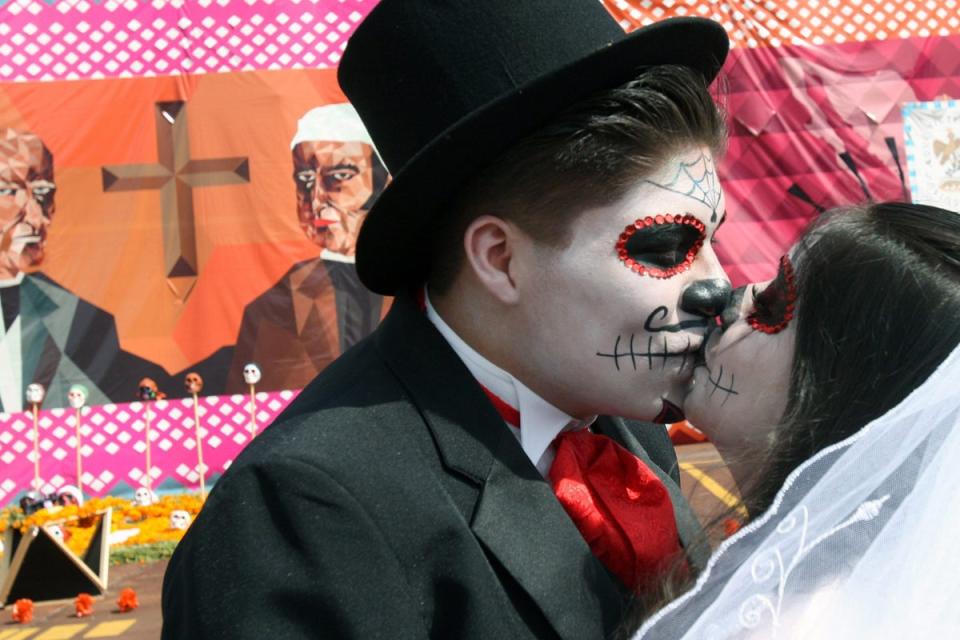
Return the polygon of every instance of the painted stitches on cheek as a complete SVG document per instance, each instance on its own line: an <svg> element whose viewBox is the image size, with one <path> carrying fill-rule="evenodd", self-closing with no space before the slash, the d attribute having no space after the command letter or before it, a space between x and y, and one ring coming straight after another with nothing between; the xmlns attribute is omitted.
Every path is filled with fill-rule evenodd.
<svg viewBox="0 0 960 640"><path fill-rule="evenodd" d="M785 329L789 324L793 316L797 294L794 270L787 256L782 256L777 276L762 292L753 291L754 301L753 311L747 316L747 322L753 329L768 334L775 334Z"/></svg>
<svg viewBox="0 0 960 640"><path fill-rule="evenodd" d="M638 350L635 346L635 334L631 334L629 338L629 344L625 350L621 350L623 339L619 334L615 341L612 353L597 352L596 355L603 358L610 358L614 363L617 371L621 371L620 358L629 358L630 364L633 371L638 371L638 359L641 364L646 363L649 370L653 370L655 362L659 361L662 369L666 367L668 359L681 358L681 368L686 365L687 357L694 358L696 351L689 336L685 348L679 351L669 351L667 338L663 337L661 350L659 340L655 345L653 336L648 337L645 350Z"/></svg>
<svg viewBox="0 0 960 640"><path fill-rule="evenodd" d="M731 372L729 376L729 381L724 381L724 367L721 365L718 373L715 378L712 370L707 367L708 379L712 387L708 396L712 398L718 389L725 394L720 406L724 406L731 395L739 395L735 388L735 375Z"/></svg>
<svg viewBox="0 0 960 640"><path fill-rule="evenodd" d="M703 244L705 237L705 225L693 215L680 215L666 214L639 219L632 225L627 226L618 239L615 246L618 258L626 267L639 275L644 275L656 278L670 278L689 269Z"/></svg>

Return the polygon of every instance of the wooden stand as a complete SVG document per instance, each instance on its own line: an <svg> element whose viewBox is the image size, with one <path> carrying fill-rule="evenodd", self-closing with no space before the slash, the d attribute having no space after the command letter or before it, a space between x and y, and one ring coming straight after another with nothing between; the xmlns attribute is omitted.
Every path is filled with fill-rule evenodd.
<svg viewBox="0 0 960 640"><path fill-rule="evenodd" d="M193 401L195 424L195 436L198 459L198 464L197 468L200 478L201 497L205 500L206 495L205 488L205 468L203 463L201 431L199 415L199 409L198 404L199 402L197 393L193 393Z"/></svg>
<svg viewBox="0 0 960 640"><path fill-rule="evenodd" d="M256 413L256 408L255 385L251 384L249 385L250 393L250 420L251 438L255 437L257 432Z"/></svg>
<svg viewBox="0 0 960 640"><path fill-rule="evenodd" d="M36 602L58 600L72 600L81 592L102 596L108 588L109 543L112 509L96 514L101 517L88 548L81 558L43 527L32 527L24 535L12 527L5 532L5 553L0 563L0 605L6 606L22 598L28 598Z"/></svg>

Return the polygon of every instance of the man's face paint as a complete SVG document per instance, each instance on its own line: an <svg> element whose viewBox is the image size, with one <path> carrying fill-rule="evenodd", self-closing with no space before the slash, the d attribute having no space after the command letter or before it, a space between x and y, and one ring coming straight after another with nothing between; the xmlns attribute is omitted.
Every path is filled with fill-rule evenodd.
<svg viewBox="0 0 960 640"><path fill-rule="evenodd" d="M706 434L717 447L733 450L763 443L782 418L788 399L795 349L796 330L792 322L797 302L797 292L794 273L789 257L783 256L776 278L771 281L746 285L735 291L731 303L722 316L722 324L710 332L703 351L701 365L696 369L691 387L684 403L684 410L689 420Z"/></svg>
<svg viewBox="0 0 960 640"><path fill-rule="evenodd" d="M19 272L39 265L43 259L48 226L54 214L54 196L56 189L53 179L52 157L47 153L41 139L34 134L8 129L0 129L0 280L16 276Z"/></svg>
<svg viewBox="0 0 960 640"><path fill-rule="evenodd" d="M692 215L676 215L667 213L639 219L625 229L620 235L615 246L619 258L625 266L635 273L656 278L669 278L689 270L704 242L705 224Z"/></svg>
<svg viewBox="0 0 960 640"><path fill-rule="evenodd" d="M297 188L298 214L300 225L306 236L322 248L348 256L355 255L357 235L367 212L364 208L373 194L372 146L361 142L306 141L298 144L293 148L294 178Z"/></svg>
<svg viewBox="0 0 960 640"><path fill-rule="evenodd" d="M520 267L537 269L539 285L532 294L530 325L537 327L532 344L526 344L534 371L550 372L536 389L546 398L562 398L564 411L579 416L601 413L651 420L673 421L682 418L680 406L705 331L713 319L684 309L680 302L691 285L710 278L724 283L723 303L730 292L725 275L712 248L713 237L722 220L723 195L718 186L707 200L687 194L677 178L683 167L713 166L707 150L694 147L670 159L658 174L640 180L617 202L586 211L573 224L570 244L562 249L540 247L535 264ZM634 262L627 269L625 257Z"/></svg>

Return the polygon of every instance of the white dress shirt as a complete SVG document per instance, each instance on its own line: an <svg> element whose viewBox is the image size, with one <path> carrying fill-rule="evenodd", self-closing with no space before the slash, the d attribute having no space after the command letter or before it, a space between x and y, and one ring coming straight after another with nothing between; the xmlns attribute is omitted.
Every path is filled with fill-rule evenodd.
<svg viewBox="0 0 960 640"><path fill-rule="evenodd" d="M0 360L3 364L0 368L0 401L3 413L10 413L21 411L24 403L22 381L21 324L21 319L19 315L8 329L4 326L2 310L0 306ZM21 284L24 277L24 272L19 272L15 278L0 281L0 288L15 286Z"/></svg>
<svg viewBox="0 0 960 640"><path fill-rule="evenodd" d="M595 416L586 421L573 418L543 399L510 374L492 363L466 343L438 314L425 293L425 304L428 318L450 345L480 384L520 413L520 428L505 422L521 445L522 449L543 477L547 477L555 455L551 444L560 432L566 429L573 430L587 427L595 420Z"/></svg>

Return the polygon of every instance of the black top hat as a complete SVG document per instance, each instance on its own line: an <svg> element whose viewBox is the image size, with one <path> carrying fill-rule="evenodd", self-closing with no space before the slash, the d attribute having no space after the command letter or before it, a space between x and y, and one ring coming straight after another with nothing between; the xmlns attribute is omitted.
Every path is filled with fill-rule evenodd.
<svg viewBox="0 0 960 640"><path fill-rule="evenodd" d="M625 83L646 65L675 64L690 67L712 82L727 56L729 41L721 25L699 18L672 18L626 34L598 0L382 0L352 35L339 66L338 80L368 129L393 179L369 212L358 239L356 265L360 279L371 290L390 296L403 287L424 281L429 264L428 240L434 220L447 212L443 208L465 180L561 110L589 94Z"/></svg>

